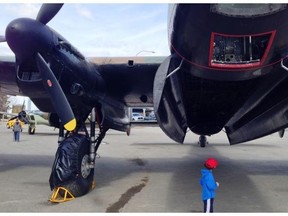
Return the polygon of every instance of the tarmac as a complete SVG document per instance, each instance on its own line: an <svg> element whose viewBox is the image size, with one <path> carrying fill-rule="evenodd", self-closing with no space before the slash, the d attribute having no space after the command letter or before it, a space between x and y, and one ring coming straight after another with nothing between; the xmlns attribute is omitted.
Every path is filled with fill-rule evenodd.
<svg viewBox="0 0 288 216"><path fill-rule="evenodd" d="M277 213L288 212L287 198L288 194L288 152L287 133L281 140L277 133L253 141L231 146L224 132L208 137L209 145L205 148L198 147L198 136L188 132L184 144L178 144L170 139L156 126L134 126L129 137L124 133L112 130L108 132L98 151L99 157L96 161L95 174L96 188L86 195L65 203L55 204L48 201L50 197L49 177L57 148L58 130L51 127L38 125L34 135L29 135L26 126L20 138L20 142L14 142L12 138L12 131L6 128L5 122L0 122L0 183L1 187L0 206L0 213L37 212L41 213L64 212L100 213L111 212L134 213L201 213L203 208L201 197L201 188L199 182L204 161L211 156L219 160L219 166L213 171L215 179L220 183L216 196L214 206L215 212L238 213L273 212Z"/></svg>

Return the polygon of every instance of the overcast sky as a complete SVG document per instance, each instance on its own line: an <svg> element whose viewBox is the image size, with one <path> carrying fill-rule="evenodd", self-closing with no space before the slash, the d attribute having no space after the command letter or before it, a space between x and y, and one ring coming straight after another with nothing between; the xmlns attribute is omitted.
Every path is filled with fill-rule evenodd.
<svg viewBox="0 0 288 216"><path fill-rule="evenodd" d="M82 53L86 56L134 56L139 52L143 50L152 51L156 53L143 52L138 55L169 55L167 35L167 20L168 4L161 3L155 4L132 4L116 3L104 4L88 3L84 4L72 3L65 3L59 12L48 25L59 33L70 42ZM41 4L32 3L28 4L15 4L2 3L0 6L0 35L5 35L5 31L7 24L15 18L26 17L35 18L40 8ZM10 53L8 47L2 43L0 47L0 56Z"/></svg>

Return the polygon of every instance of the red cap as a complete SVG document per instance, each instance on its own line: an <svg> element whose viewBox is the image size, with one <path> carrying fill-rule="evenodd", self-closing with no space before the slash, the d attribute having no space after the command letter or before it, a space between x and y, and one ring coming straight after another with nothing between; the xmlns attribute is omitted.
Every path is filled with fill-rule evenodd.
<svg viewBox="0 0 288 216"><path fill-rule="evenodd" d="M205 161L204 166L208 169L213 169L217 167L218 163L219 162L215 159L213 158L209 158Z"/></svg>

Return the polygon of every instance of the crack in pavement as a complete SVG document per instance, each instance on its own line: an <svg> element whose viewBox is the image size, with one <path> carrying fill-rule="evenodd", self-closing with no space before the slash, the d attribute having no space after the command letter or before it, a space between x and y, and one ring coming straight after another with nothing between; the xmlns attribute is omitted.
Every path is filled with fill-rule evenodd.
<svg viewBox="0 0 288 216"><path fill-rule="evenodd" d="M140 192L146 185L149 179L147 178L149 177L145 177L141 180L142 182L142 183L137 185L130 188L123 194L121 196L118 201L111 205L106 209L106 212L119 212L120 209L124 207L135 194Z"/></svg>

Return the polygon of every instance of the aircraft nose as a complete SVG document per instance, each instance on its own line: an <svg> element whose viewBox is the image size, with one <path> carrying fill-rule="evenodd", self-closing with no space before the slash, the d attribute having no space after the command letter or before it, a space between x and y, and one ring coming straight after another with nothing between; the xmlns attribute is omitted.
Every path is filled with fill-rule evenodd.
<svg viewBox="0 0 288 216"><path fill-rule="evenodd" d="M8 44L11 49L15 54L18 59L25 58L29 58L37 52L40 52L48 48L51 41L51 31L48 30L48 27L39 22L32 19L26 18L22 18L11 21L8 25L6 29L5 36Z"/></svg>

